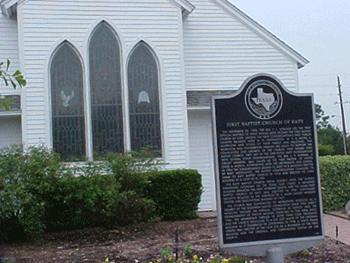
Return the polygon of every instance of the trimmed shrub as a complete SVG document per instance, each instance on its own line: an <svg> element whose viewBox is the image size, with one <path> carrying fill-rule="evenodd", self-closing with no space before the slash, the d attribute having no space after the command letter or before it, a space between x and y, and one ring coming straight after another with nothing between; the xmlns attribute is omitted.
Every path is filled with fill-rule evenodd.
<svg viewBox="0 0 350 263"><path fill-rule="evenodd" d="M323 209L326 212L344 209L345 205L350 199L350 156L339 156L324 156L319 158L322 191Z"/></svg>
<svg viewBox="0 0 350 263"><path fill-rule="evenodd" d="M149 178L151 183L148 188L148 194L152 200L156 203L156 213L164 220L170 220L191 219L197 217L198 204L199 204L202 191L201 176L197 170L172 170L170 171L163 171L151 173Z"/></svg>
<svg viewBox="0 0 350 263"><path fill-rule="evenodd" d="M45 216L45 225L47 231L54 231L76 229L93 226L112 227L115 223L115 217L118 213L118 208L121 202L121 196L119 192L120 187L113 175L104 175L96 174L89 176L85 175L77 176L73 176L69 174L64 174L57 185L55 194L49 196L50 200L47 201Z"/></svg>

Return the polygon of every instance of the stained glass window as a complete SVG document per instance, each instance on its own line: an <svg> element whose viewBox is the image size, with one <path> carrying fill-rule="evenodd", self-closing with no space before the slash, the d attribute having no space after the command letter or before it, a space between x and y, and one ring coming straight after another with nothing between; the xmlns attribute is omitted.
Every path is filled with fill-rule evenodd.
<svg viewBox="0 0 350 263"><path fill-rule="evenodd" d="M89 49L90 75L91 107L93 144L94 152L102 153L107 152L121 152L124 150L123 143L123 126L122 105L121 82L120 56L119 45L117 39L108 25L104 22L98 25L93 33L90 43Z"/></svg>
<svg viewBox="0 0 350 263"><path fill-rule="evenodd" d="M131 55L128 66L128 78L129 100L130 131L131 145L131 150L135 150L137 151L145 147L150 147L155 150L161 151L161 132L160 121L159 98L159 92L158 69L154 55L146 44L141 41L134 50Z"/></svg>
<svg viewBox="0 0 350 263"><path fill-rule="evenodd" d="M82 65L78 56L69 43L64 42L58 49L53 57L50 70L51 80L52 119L52 126L53 150L60 154L63 160L67 161L80 160L85 156L85 132L84 111L83 88L83 80Z"/></svg>

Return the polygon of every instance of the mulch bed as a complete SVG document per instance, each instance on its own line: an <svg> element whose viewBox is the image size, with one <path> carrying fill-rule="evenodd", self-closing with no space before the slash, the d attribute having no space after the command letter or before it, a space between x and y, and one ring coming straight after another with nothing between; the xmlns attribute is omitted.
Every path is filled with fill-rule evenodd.
<svg viewBox="0 0 350 263"><path fill-rule="evenodd" d="M150 262L154 262L161 257L160 251L170 247L175 249L175 231L178 232L179 244L179 256L185 244L190 247L194 254L206 259L214 255L221 255L224 257L230 257L231 255L221 252L218 247L217 228L215 218L210 217L191 220L168 222L160 222L158 221L110 230L99 228L93 228L71 231L67 231L46 234L40 238L35 238L22 242L10 244L0 244L0 262L104 262L107 257L110 261L121 262ZM350 247L331 239L326 238L324 243L318 246L299 252L285 256L285 263L308 262L343 262L350 262ZM265 261L264 257L246 257L254 263L261 263Z"/></svg>

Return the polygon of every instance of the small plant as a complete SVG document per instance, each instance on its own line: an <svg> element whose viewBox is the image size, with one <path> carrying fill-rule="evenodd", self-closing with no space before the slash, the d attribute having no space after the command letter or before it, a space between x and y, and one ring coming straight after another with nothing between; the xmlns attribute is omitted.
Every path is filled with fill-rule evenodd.
<svg viewBox="0 0 350 263"><path fill-rule="evenodd" d="M104 260L104 262L115 263L114 261L110 261L108 257Z"/></svg>
<svg viewBox="0 0 350 263"><path fill-rule="evenodd" d="M225 258L221 256L217 255L216 256L212 255L209 258L205 259L195 254L193 254L193 252L189 244L185 244L183 253L186 257L181 257L178 259L175 258L173 253L173 249L170 247L165 248L160 250L161 258L157 260L153 262L159 263L167 262L168 263L252 263L252 261L244 257L236 256L231 257L229 258ZM193 255L189 256L189 254L190 253ZM153 261L152 261L148 263L152 263Z"/></svg>
<svg viewBox="0 0 350 263"><path fill-rule="evenodd" d="M191 256L193 255L193 251L190 244L185 244L184 247L184 255L187 256Z"/></svg>
<svg viewBox="0 0 350 263"><path fill-rule="evenodd" d="M295 252L290 254L292 257L305 257L310 255L308 250L307 249L303 249L305 250Z"/></svg>
<svg viewBox="0 0 350 263"><path fill-rule="evenodd" d="M167 260L171 260L173 253L173 249L170 247L166 247L168 248L162 249L161 248L160 253L163 259L165 260L169 259Z"/></svg>
<svg viewBox="0 0 350 263"><path fill-rule="evenodd" d="M14 263L17 261L14 259L0 259L0 262L3 263Z"/></svg>

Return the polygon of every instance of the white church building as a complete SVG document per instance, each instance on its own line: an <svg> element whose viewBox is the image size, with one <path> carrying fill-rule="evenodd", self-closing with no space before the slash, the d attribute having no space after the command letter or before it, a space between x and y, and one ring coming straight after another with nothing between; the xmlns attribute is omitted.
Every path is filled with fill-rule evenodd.
<svg viewBox="0 0 350 263"><path fill-rule="evenodd" d="M135 150L148 146L160 151L159 157L166 163L166 169L189 168L197 169L202 175L204 189L199 210L216 210L210 97L214 94L227 94L237 91L246 78L258 73L274 74L290 91L298 92L298 69L309 63L306 59L226 0L0 0L0 61L12 60L10 72L20 69L28 82L24 88L15 90L0 83L0 95L14 99L10 112L0 108L0 148L20 143L26 146L43 145L53 149L67 161L93 160L95 152L111 151L116 152Z"/></svg>

